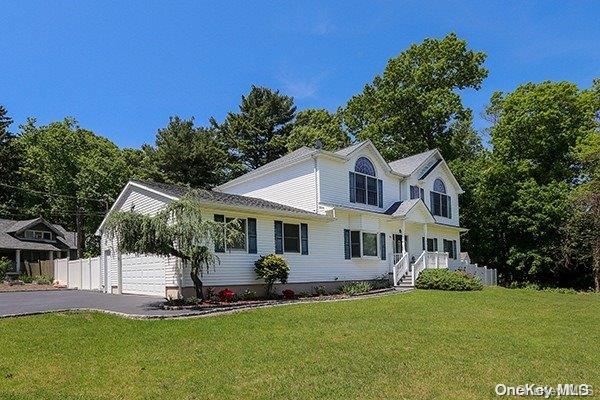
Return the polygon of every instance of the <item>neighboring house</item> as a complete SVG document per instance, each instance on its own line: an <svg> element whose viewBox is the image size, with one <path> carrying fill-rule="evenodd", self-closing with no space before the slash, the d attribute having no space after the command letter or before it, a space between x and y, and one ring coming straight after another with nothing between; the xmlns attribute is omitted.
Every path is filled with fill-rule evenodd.
<svg viewBox="0 0 600 400"><path fill-rule="evenodd" d="M221 265L203 277L204 287L261 290L253 270L255 260L261 255L276 253L286 258L291 269L287 286L299 292L318 285L337 286L346 281L369 280L394 272L394 284L410 282L411 266L446 266L459 263L460 234L466 230L459 226L459 196L463 191L438 150L432 150L389 163L385 161L370 141L364 141L335 152L303 147L210 191L200 191L198 200L203 204L206 218L221 222L236 218L241 219L245 239L231 248L216 246ZM102 258L101 279L107 292L140 293L164 296L191 295L193 285L187 270L181 271L177 258L130 255L118 255L114 245L102 231L104 221L97 233L102 235ZM130 180L110 210L132 211L153 215L170 201L178 199L190 189L184 187Z"/></svg>
<svg viewBox="0 0 600 400"><path fill-rule="evenodd" d="M68 232L62 226L51 223L40 217L29 220L16 220L0 219L0 257L6 257L13 261L15 271L19 272L23 270L22 266L25 261L33 262L40 260L52 260L55 258L63 258L67 257L76 258L77 249L75 232Z"/></svg>

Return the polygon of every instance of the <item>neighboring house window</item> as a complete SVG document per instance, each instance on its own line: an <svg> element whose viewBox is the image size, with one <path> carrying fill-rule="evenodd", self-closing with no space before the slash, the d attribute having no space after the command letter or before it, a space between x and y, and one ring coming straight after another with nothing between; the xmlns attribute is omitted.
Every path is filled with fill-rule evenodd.
<svg viewBox="0 0 600 400"><path fill-rule="evenodd" d="M24 233L24 237L27 239L40 240L52 240L52 237L51 232L47 231L30 230L26 230Z"/></svg>
<svg viewBox="0 0 600 400"><path fill-rule="evenodd" d="M349 184L350 194L350 201L352 202L376 206L383 207L383 181L377 179L374 165L365 157L361 157L356 161L354 172L350 172L350 180Z"/></svg>
<svg viewBox="0 0 600 400"><path fill-rule="evenodd" d="M296 224L289 224L285 223L283 231L284 233L283 241L284 243L284 252L289 252L300 253L300 225Z"/></svg>
<svg viewBox="0 0 600 400"><path fill-rule="evenodd" d="M446 194L446 188L444 182L439 178L434 181L433 186L433 191L430 192L431 211L433 215L442 216L442 217L451 218L451 200L450 196Z"/></svg>
<svg viewBox="0 0 600 400"><path fill-rule="evenodd" d="M446 252L449 254L449 258L453 259L457 259L457 249L456 240L448 240L444 239L443 242L444 252Z"/></svg>
<svg viewBox="0 0 600 400"><path fill-rule="evenodd" d="M428 238L427 241L427 251L431 252L436 251L438 251L438 242L437 238ZM422 237L422 247L424 251L425 249L425 239L426 238Z"/></svg>

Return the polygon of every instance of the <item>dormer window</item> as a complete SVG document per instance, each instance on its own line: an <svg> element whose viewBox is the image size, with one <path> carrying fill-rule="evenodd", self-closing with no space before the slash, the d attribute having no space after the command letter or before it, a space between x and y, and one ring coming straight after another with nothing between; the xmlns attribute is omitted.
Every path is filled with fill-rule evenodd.
<svg viewBox="0 0 600 400"><path fill-rule="evenodd" d="M40 240L52 240L52 237L51 232L47 231L31 230L25 230L24 235L25 239Z"/></svg>
<svg viewBox="0 0 600 400"><path fill-rule="evenodd" d="M431 211L433 215L451 218L451 200L450 196L446 194L446 187L444 183L441 179L437 178L433 184L433 189L430 193Z"/></svg>
<svg viewBox="0 0 600 400"><path fill-rule="evenodd" d="M350 180L349 184L350 194L350 202L365 204L381 207L383 207L383 189L382 180L378 180L376 177L376 171L372 162L367 157L361 157L357 159L354 168L354 172L350 172Z"/></svg>

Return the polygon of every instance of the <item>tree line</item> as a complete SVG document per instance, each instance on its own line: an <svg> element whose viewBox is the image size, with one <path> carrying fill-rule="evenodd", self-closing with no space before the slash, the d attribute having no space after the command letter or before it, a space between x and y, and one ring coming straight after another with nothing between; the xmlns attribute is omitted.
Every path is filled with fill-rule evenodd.
<svg viewBox="0 0 600 400"><path fill-rule="evenodd" d="M473 111L464 105L460 94L465 90L479 90L488 74L485 52L470 49L467 43L452 33L441 39L428 39L413 45L388 61L386 68L336 112L320 109L297 110L292 97L266 87L254 86L242 97L238 110L229 112L221 122L214 118L199 126L193 118L173 117L157 132L154 145L121 149L107 139L79 126L73 118L40 126L32 118L12 133L9 113L0 105L0 218L24 218L42 215L79 233L84 253L98 253L98 239L93 235L108 208L129 178L182 184L197 188L211 188L319 139L325 149L336 150L358 140L371 139L388 162L433 148L439 148L465 191L460 200L461 225L469 229L462 246L475 261L497 269L503 282L533 282L543 285L600 289L600 80L595 80L587 89L570 82L523 83L510 93L494 92L484 113L491 126L483 133L473 129ZM489 134L489 143L482 142L482 133Z"/></svg>

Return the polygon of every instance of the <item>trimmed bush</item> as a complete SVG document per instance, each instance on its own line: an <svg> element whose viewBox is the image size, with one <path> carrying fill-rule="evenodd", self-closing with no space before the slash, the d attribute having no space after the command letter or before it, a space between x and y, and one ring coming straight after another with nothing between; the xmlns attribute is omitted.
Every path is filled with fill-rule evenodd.
<svg viewBox="0 0 600 400"><path fill-rule="evenodd" d="M451 291L462 291L483 290L483 284L476 278L461 271L456 271L454 272L447 269L426 269L420 273L418 278L415 284L416 288L421 289L446 290Z"/></svg>
<svg viewBox="0 0 600 400"><path fill-rule="evenodd" d="M278 255L270 254L266 256L262 256L256 261L254 270L258 278L264 280L267 286L267 290L266 291L267 297L272 297L272 292L273 284L277 281L283 284L287 283L289 272L289 267L285 259Z"/></svg>
<svg viewBox="0 0 600 400"><path fill-rule="evenodd" d="M343 285L340 289L340 293L348 295L354 295L371 291L373 289L373 285L369 282L354 282Z"/></svg>
<svg viewBox="0 0 600 400"><path fill-rule="evenodd" d="M282 296L283 294L284 299L294 299L295 297L295 293L294 291L290 289L287 289L282 291Z"/></svg>
<svg viewBox="0 0 600 400"><path fill-rule="evenodd" d="M5 277L7 272L11 269L12 263L9 259L4 257L0 257L0 282L4 280Z"/></svg>

